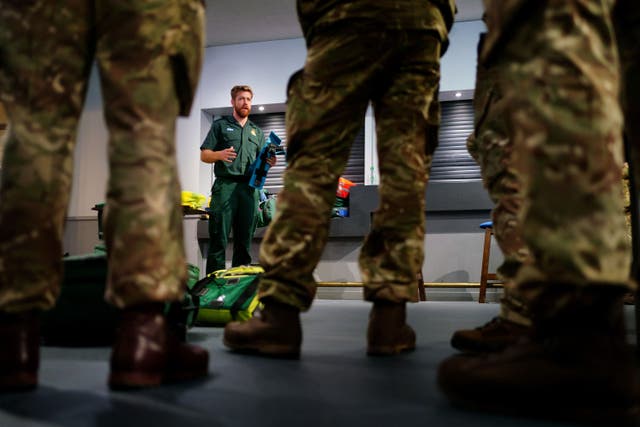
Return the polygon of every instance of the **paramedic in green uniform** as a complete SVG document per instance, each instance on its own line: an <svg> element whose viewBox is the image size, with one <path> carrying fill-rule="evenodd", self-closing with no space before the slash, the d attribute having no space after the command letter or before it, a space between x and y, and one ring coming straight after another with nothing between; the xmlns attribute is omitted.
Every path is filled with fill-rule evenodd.
<svg viewBox="0 0 640 427"><path fill-rule="evenodd" d="M262 130L248 119L252 104L253 92L249 85L233 86L231 93L232 116L226 116L214 121L201 147L201 160L206 163L213 163L215 176L211 197L209 223L209 246L206 269L207 274L225 268L225 252L230 230L233 229L233 251L232 266L247 265L251 263L250 248L256 225L256 215L258 203L258 192L248 184L252 173L252 167L265 143L265 138ZM275 157L267 161L271 167L276 164Z"/></svg>

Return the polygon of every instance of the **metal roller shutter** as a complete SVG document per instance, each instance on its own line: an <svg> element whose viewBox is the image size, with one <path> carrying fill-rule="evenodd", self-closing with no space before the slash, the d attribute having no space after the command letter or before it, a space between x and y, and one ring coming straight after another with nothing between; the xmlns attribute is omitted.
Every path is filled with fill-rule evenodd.
<svg viewBox="0 0 640 427"><path fill-rule="evenodd" d="M357 184L364 184L364 127L358 134L352 147L351 154L348 163L342 176ZM263 130L267 137L272 130L282 139L282 144L286 147L287 137L285 123L285 113L268 113L264 114L252 114L249 119ZM285 155L278 155L277 165L269 170L264 188L269 192L276 193L283 187L283 177L286 166Z"/></svg>
<svg viewBox="0 0 640 427"><path fill-rule="evenodd" d="M477 180L481 179L479 166L469 154L466 147L466 142L468 137L474 129L474 113L472 100L441 101L442 112L439 136L439 144L434 155L430 181L458 181Z"/></svg>

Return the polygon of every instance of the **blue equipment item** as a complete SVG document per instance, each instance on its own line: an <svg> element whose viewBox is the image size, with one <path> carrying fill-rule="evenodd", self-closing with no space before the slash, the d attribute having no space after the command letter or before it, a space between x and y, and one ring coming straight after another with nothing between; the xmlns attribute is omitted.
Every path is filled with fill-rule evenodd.
<svg viewBox="0 0 640 427"><path fill-rule="evenodd" d="M284 154L284 149L280 147L281 140L272 130L266 140L266 143L255 162L253 163L252 168L253 172L248 185L259 190L263 188L270 165L267 162L268 159L272 158L278 154Z"/></svg>

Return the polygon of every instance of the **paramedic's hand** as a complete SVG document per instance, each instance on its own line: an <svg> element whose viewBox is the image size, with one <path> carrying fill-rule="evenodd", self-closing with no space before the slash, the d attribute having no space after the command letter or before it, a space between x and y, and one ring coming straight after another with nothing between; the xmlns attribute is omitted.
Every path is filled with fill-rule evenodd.
<svg viewBox="0 0 640 427"><path fill-rule="evenodd" d="M220 160L222 160L229 163L234 161L233 160L237 157L237 154L232 146L230 148L219 151Z"/></svg>
<svg viewBox="0 0 640 427"><path fill-rule="evenodd" d="M274 157L271 157L266 160L267 164L271 167L275 166L275 165L277 161L276 156L272 156Z"/></svg>

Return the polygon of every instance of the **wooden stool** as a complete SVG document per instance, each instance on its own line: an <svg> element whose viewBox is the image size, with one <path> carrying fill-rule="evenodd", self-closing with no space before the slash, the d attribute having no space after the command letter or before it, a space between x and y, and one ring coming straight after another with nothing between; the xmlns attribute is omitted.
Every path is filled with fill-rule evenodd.
<svg viewBox="0 0 640 427"><path fill-rule="evenodd" d="M488 270L490 254L491 238L493 234L492 221L488 221L480 224L480 228L485 229L482 262L481 269L480 284L478 302L481 303L485 303L487 286L489 281L497 281L499 277L494 273L489 273Z"/></svg>

